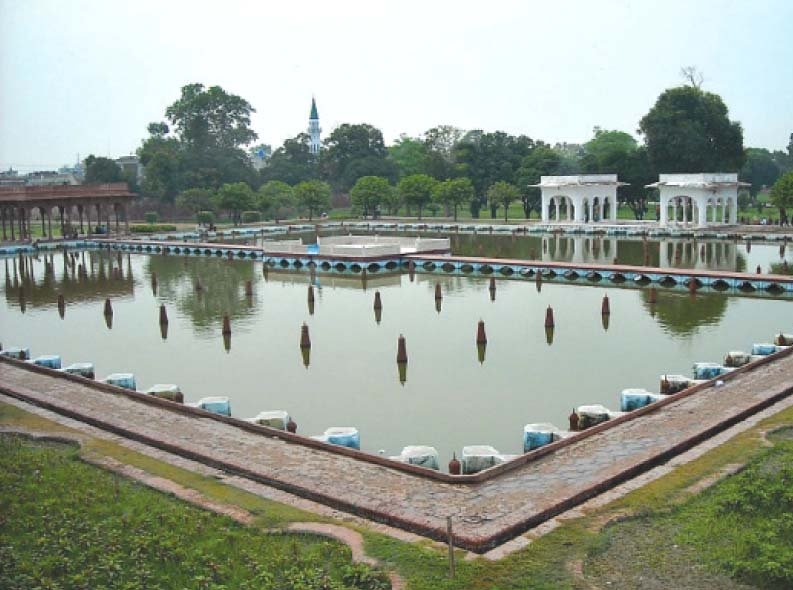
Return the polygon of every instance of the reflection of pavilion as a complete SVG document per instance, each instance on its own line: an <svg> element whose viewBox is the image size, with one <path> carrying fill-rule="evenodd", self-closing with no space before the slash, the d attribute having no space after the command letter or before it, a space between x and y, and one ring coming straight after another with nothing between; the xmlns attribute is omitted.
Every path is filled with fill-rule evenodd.
<svg viewBox="0 0 793 590"><path fill-rule="evenodd" d="M277 282L287 284L299 284L306 285L310 283L318 284L325 288L357 289L368 288L376 288L390 286L399 286L401 282L402 272L353 273L349 272L340 272L332 270L318 272L314 274L304 269L298 270L286 270L270 269L267 274L267 282Z"/></svg>
<svg viewBox="0 0 793 590"><path fill-rule="evenodd" d="M664 239L659 242L659 267L666 268L673 266L681 266L694 269L711 269L715 266L709 261L715 261L719 267L735 270L738 258L737 248L735 244L730 242L702 242L698 244L689 240L681 239Z"/></svg>
<svg viewBox="0 0 793 590"><path fill-rule="evenodd" d="M745 183L739 182L737 173L701 173L697 174L659 174L659 181L646 186L659 189L660 197L660 225L667 225L671 222L694 223L699 226L706 226L710 224L737 224L737 192L739 186L749 186Z"/></svg>
<svg viewBox="0 0 793 590"><path fill-rule="evenodd" d="M44 307L57 305L59 293L68 301L77 302L102 301L107 298L115 298L132 296L134 291L134 280L130 261L83 251L72 258L71 254L63 253L63 255L47 254L40 259L23 256L5 259L5 297L8 302L16 302L22 296L26 304ZM81 275L80 268L85 269Z"/></svg>
<svg viewBox="0 0 793 590"><path fill-rule="evenodd" d="M618 181L616 174L596 174L598 175L542 176L540 184L530 185L541 189L542 208L542 222L561 221L564 214L566 221L585 222L597 222L603 220L617 221L617 188L626 184Z"/></svg>
<svg viewBox="0 0 793 590"><path fill-rule="evenodd" d="M617 238L582 236L568 236L557 234L542 238L542 260L547 260L557 262L586 263L595 263L612 264L617 255Z"/></svg>

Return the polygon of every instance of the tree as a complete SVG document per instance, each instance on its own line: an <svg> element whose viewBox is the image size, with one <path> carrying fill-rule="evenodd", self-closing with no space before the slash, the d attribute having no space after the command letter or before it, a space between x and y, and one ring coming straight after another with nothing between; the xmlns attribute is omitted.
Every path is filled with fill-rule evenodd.
<svg viewBox="0 0 793 590"><path fill-rule="evenodd" d="M520 193L517 187L507 182L502 181L498 181L491 186L486 193L492 209L494 205L504 207L504 216L505 222L508 221L508 210L511 203L519 198Z"/></svg>
<svg viewBox="0 0 793 590"><path fill-rule="evenodd" d="M250 128L250 116L255 110L249 103L240 97L226 92L220 86L213 86L206 89L202 84L195 83L182 87L180 98L167 108L166 116L175 127L179 140L193 151L200 151L207 148L236 149L249 144L257 138L257 134Z"/></svg>
<svg viewBox="0 0 793 590"><path fill-rule="evenodd" d="M194 188L183 191L176 196L176 203L179 207L187 209L194 213L201 211L208 211L214 209L214 201L212 191L202 188Z"/></svg>
<svg viewBox="0 0 793 590"><path fill-rule="evenodd" d="M533 140L525 136L512 136L503 132L486 133L480 130L475 130L467 133L456 146L455 151L459 175L468 176L471 180L478 198L471 201L472 214L477 218L479 209L484 201L486 190L496 182L503 181L512 183L523 158L529 154L536 146ZM491 215L495 216L491 206Z"/></svg>
<svg viewBox="0 0 793 590"><path fill-rule="evenodd" d="M379 129L367 124L341 124L323 142L324 148L320 155L320 168L322 177L329 182L336 191L346 192L354 185L358 178L365 176L381 176L393 180L397 174L394 163L387 159L388 153L384 144L382 133Z"/></svg>
<svg viewBox="0 0 793 590"><path fill-rule="evenodd" d="M427 173L428 169L428 151L426 143L417 138L412 138L402 134L398 140L391 146L388 147L389 158L393 161L396 167L397 174L397 178L401 179L407 176L416 174Z"/></svg>
<svg viewBox="0 0 793 590"><path fill-rule="evenodd" d="M395 215L399 212L399 209L402 204L402 199L397 187L391 187L391 190L383 194L381 198L381 204L388 214Z"/></svg>
<svg viewBox="0 0 793 590"><path fill-rule="evenodd" d="M758 194L763 187L770 186L774 184L781 172L771 153L767 149L759 148L746 148L746 159L745 163L741 169L739 176L740 180L751 184L750 193L753 198Z"/></svg>
<svg viewBox="0 0 793 590"><path fill-rule="evenodd" d="M218 208L224 210L228 211L231 215L234 225L238 225L241 220L241 212L252 209L254 201L254 195L252 190L248 184L243 182L228 183L221 186L216 193L216 203Z"/></svg>
<svg viewBox="0 0 793 590"><path fill-rule="evenodd" d="M103 157L97 157L90 155L84 160L85 170L84 184L119 182L125 180L120 168L113 160Z"/></svg>
<svg viewBox="0 0 793 590"><path fill-rule="evenodd" d="M787 220L786 209L793 207L793 172L788 172L779 178L772 187L770 195L771 201L780 211L780 219L784 224Z"/></svg>
<svg viewBox="0 0 793 590"><path fill-rule="evenodd" d="M447 209L452 208L454 215L454 220L457 221L458 207L470 201L475 196L473 186L471 182L468 178L459 178L455 179L449 179L438 183L435 188L433 194L433 200L444 205Z"/></svg>
<svg viewBox="0 0 793 590"><path fill-rule="evenodd" d="M524 158L516 174L516 180L524 212L525 218L529 220L532 210L541 210L541 189L529 185L540 184L541 176L554 175L558 174L563 160L562 155L556 150L544 145L540 145Z"/></svg>
<svg viewBox="0 0 793 590"><path fill-rule="evenodd" d="M358 210L362 211L364 218L369 215L375 216L384 197L388 193L393 191L393 188L385 178L372 176L366 176L358 179L356 183L350 191L350 195L353 206Z"/></svg>
<svg viewBox="0 0 793 590"><path fill-rule="evenodd" d="M695 66L686 66L681 68L680 73L681 77L691 86L700 90L704 80L704 74Z"/></svg>
<svg viewBox="0 0 793 590"><path fill-rule="evenodd" d="M302 132L294 138L287 139L282 147L278 148L268 160L267 165L262 170L261 176L264 181L281 181L293 186L300 182L318 178L319 174L317 156L310 151L310 136Z"/></svg>
<svg viewBox="0 0 793 590"><path fill-rule="evenodd" d="M636 139L629 134L621 131L601 129L595 126L593 139L584 144L584 153L592 158L589 162L590 167L594 165L595 171L604 173L608 171L612 173L619 173L618 170L623 163L626 155L636 150L638 146Z"/></svg>
<svg viewBox="0 0 793 590"><path fill-rule="evenodd" d="M416 172L424 172L440 181L456 176L456 148L464 133L461 129L448 125L440 125L426 131L423 135L423 141L426 152L426 170Z"/></svg>
<svg viewBox="0 0 793 590"><path fill-rule="evenodd" d="M222 185L244 181L251 183L255 181L255 174L247 154L242 148L256 139L256 135L250 127L250 115L255 111L248 102L238 96L226 93L219 85L206 88L200 84L191 84L181 88L181 97L167 108L165 114L171 125L164 122L155 122L148 125L149 136L138 151L142 163L146 169L146 177L142 185L143 194L170 201L181 191L191 188L217 188Z"/></svg>
<svg viewBox="0 0 793 590"><path fill-rule="evenodd" d="M309 220L311 220L315 211L326 209L330 207L331 188L327 183L317 180L299 182L294 188L294 195L296 200L299 205L308 210Z"/></svg>
<svg viewBox="0 0 793 590"><path fill-rule="evenodd" d="M423 209L429 202L432 196L434 188L437 183L435 179L425 174L416 174L404 178L398 183L397 188L404 203L409 206L416 206L418 209L418 218L421 219Z"/></svg>
<svg viewBox="0 0 793 590"><path fill-rule="evenodd" d="M719 96L692 86L683 86L666 90L660 95L655 104L640 122L639 132L644 135L650 161L656 172L670 173L736 171L740 170L744 159L742 126L737 122L729 120L727 107Z"/></svg>
<svg viewBox="0 0 793 590"><path fill-rule="evenodd" d="M294 204L294 192L292 188L284 182L276 180L272 180L263 184L258 190L255 197L256 208L266 214L272 212L275 219L279 219L279 213L284 209L292 208Z"/></svg>

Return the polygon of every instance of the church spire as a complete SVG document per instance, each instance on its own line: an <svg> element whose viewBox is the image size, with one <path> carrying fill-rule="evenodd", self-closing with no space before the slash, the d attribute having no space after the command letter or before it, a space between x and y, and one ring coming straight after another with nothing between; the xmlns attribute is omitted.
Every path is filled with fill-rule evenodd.
<svg viewBox="0 0 793 590"><path fill-rule="evenodd" d="M321 129L319 125L319 118L315 100L313 96L312 99L311 110L309 119L308 134L310 137L310 146L309 144L310 153L314 154L318 154L320 150L320 139Z"/></svg>
<svg viewBox="0 0 793 590"><path fill-rule="evenodd" d="M319 119L316 104L314 97L312 97L312 102L310 115L309 119L312 120L317 120Z"/></svg>

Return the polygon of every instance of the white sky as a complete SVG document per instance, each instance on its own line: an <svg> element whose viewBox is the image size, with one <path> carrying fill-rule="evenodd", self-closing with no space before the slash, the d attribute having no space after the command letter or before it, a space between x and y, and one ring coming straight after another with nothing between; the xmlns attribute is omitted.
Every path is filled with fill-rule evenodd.
<svg viewBox="0 0 793 590"><path fill-rule="evenodd" d="M185 83L215 84L246 99L256 110L252 124L261 141L277 146L306 128L312 94L316 96L324 138L339 123L369 123L381 129L388 144L402 133L416 135L438 124L522 134L550 142L586 142L595 126L632 132L663 89L680 84L680 66L695 65L705 74L704 89L720 94L730 109L730 117L743 123L746 146L784 148L793 129L793 0L688 0L402 1L291 0L247 2L60 0L0 0L0 168L25 171L54 168L91 153L114 157L134 152L146 135L147 123L160 120Z"/></svg>

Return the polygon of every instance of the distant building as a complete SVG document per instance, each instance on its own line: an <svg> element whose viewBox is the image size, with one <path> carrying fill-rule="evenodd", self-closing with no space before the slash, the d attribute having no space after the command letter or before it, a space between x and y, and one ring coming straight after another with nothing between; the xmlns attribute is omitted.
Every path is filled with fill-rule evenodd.
<svg viewBox="0 0 793 590"><path fill-rule="evenodd" d="M134 179L137 184L140 184L144 178L145 174L144 166L141 164L140 159L137 155L129 155L117 158L115 162L121 170L125 178Z"/></svg>
<svg viewBox="0 0 793 590"><path fill-rule="evenodd" d="M25 181L23 177L19 176L18 171L10 167L7 171L0 171L0 186L21 186L25 184Z"/></svg>
<svg viewBox="0 0 793 590"><path fill-rule="evenodd" d="M71 174L81 182L82 182L85 176L85 169L84 164L80 160L78 153L76 162L71 166L65 165L58 169L59 174Z"/></svg>
<svg viewBox="0 0 793 590"><path fill-rule="evenodd" d="M315 100L312 96L311 110L309 120L308 133L310 137L310 153L315 154L319 154L321 143L320 139L321 131L319 124L319 118Z"/></svg>
<svg viewBox="0 0 793 590"><path fill-rule="evenodd" d="M80 185L82 181L70 172L48 171L36 171L27 174L23 177L25 186L51 186L74 185Z"/></svg>
<svg viewBox="0 0 793 590"><path fill-rule="evenodd" d="M268 160L272 154L272 149L270 145L265 144L261 144L250 149L248 155L254 169L259 171L266 166Z"/></svg>

